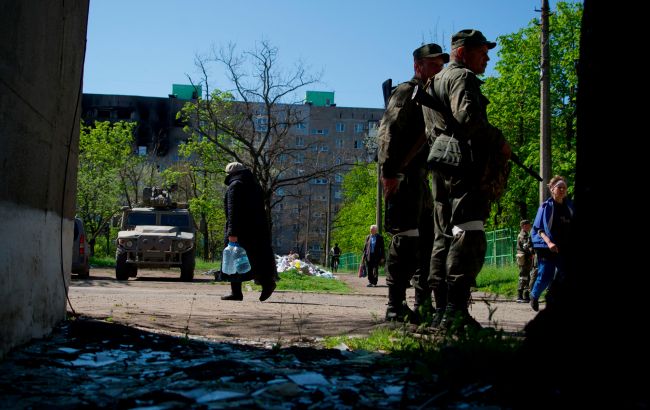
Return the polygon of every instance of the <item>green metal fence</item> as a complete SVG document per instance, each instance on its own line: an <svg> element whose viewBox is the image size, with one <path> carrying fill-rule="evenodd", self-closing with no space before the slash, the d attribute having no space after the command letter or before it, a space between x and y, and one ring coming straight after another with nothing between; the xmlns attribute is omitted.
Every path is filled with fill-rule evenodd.
<svg viewBox="0 0 650 410"><path fill-rule="evenodd" d="M503 266L515 263L517 232L509 228L496 230L486 232L487 248L484 263L488 265ZM362 253L343 253L340 257L339 270L346 271L353 271L358 269L362 257Z"/></svg>
<svg viewBox="0 0 650 410"><path fill-rule="evenodd" d="M339 270L348 271L353 271L358 270L361 261L362 255L361 253L344 253L340 255L339 264Z"/></svg>
<svg viewBox="0 0 650 410"><path fill-rule="evenodd" d="M513 264L515 260L516 244L516 232L515 234L511 228L504 229L486 232L487 247L485 259L484 263L497 266L501 266Z"/></svg>

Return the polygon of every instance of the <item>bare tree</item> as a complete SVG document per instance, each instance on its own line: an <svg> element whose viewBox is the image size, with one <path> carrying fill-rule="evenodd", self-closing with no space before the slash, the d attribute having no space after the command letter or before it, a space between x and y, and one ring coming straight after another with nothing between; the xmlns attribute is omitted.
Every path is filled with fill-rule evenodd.
<svg viewBox="0 0 650 410"><path fill-rule="evenodd" d="M291 71L283 71L278 64L278 49L265 41L256 44L255 49L238 54L233 43L224 49L213 49L209 57L197 56L196 63L201 73L199 83L204 91L204 97L186 104L180 114L187 123L186 130L193 138L210 140L217 147L215 160L223 165L231 161L238 161L249 167L264 189L266 209L270 220L271 208L288 196L298 196L301 185L315 178L328 178L353 163L354 159L345 157L342 152L337 162L332 160L336 155L319 155L323 140L307 134L306 123L311 107L297 97L299 91L307 86L318 83L321 75L310 75L302 63L297 63ZM211 90L208 74L213 63L224 67L233 87L231 91ZM284 195L273 195L281 189Z"/></svg>

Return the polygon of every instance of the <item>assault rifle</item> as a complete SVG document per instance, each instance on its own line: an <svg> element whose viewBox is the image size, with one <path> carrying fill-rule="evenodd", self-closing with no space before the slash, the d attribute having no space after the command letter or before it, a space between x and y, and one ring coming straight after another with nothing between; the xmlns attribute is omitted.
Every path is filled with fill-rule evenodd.
<svg viewBox="0 0 650 410"><path fill-rule="evenodd" d="M387 108L389 98L394 88L392 86L392 80L393 79L389 78L382 83L382 90L384 101L385 108Z"/></svg>
<svg viewBox="0 0 650 410"><path fill-rule="evenodd" d="M438 98L428 93L417 85L416 84L411 99L422 105L442 113L446 112L447 109ZM530 167L526 166L516 154L512 151L510 158L510 160L539 182L543 181L542 177Z"/></svg>

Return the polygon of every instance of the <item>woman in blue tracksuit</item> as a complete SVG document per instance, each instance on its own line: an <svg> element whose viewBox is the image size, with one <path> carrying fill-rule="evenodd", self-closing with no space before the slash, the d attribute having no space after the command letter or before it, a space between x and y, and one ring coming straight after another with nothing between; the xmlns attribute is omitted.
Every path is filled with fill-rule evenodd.
<svg viewBox="0 0 650 410"><path fill-rule="evenodd" d="M567 184L564 177L556 175L550 181L548 185L552 196L542 203L539 208L532 229L532 242L537 256L538 266L538 275L532 287L530 294L532 310L539 311L539 298L542 292L548 288L554 281L560 281L566 276L567 254L571 246L571 232L574 215L574 209L572 201L567 198Z"/></svg>

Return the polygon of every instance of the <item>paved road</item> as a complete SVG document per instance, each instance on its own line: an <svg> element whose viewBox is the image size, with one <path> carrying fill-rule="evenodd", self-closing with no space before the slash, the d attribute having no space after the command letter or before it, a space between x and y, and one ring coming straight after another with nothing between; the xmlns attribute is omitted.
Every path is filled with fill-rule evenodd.
<svg viewBox="0 0 650 410"><path fill-rule="evenodd" d="M213 282L212 277L197 272L193 283L178 282L178 272L141 270L138 277L125 282L115 281L113 269L91 269L90 279L78 279L73 275L69 293L72 308L78 314L95 318L109 318L115 322L138 326L147 329L186 335L195 335L217 340L233 340L287 344L302 340L316 340L328 336L346 335L350 336L365 335L383 324L387 290L382 276L378 287L366 288L367 281L352 274L339 274L337 279L347 282L355 291L351 294L327 294L277 291L265 302L258 301L259 291L244 289L244 302L223 301L219 298L230 290L227 284ZM527 304L518 304L510 300L496 300L474 293L474 302L470 312L480 323L511 331L520 331L535 314ZM413 289L408 289L408 304L413 305Z"/></svg>

